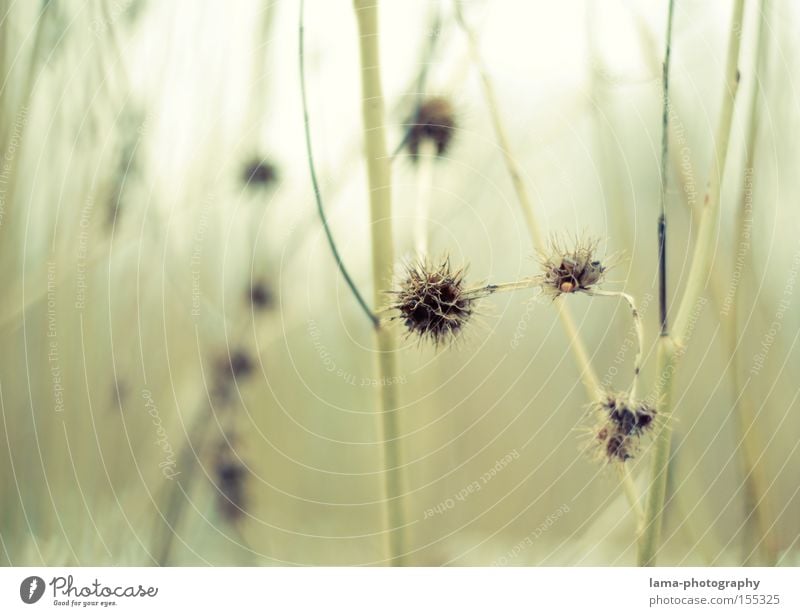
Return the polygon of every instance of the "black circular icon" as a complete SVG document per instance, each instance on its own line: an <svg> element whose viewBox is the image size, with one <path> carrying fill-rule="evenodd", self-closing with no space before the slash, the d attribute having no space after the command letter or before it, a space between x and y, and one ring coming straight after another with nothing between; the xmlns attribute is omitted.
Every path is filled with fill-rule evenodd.
<svg viewBox="0 0 800 616"><path fill-rule="evenodd" d="M23 580L20 586L20 596L23 602L27 604L32 604L37 602L43 596L45 588L45 582L41 577L35 576L30 576Z"/></svg>

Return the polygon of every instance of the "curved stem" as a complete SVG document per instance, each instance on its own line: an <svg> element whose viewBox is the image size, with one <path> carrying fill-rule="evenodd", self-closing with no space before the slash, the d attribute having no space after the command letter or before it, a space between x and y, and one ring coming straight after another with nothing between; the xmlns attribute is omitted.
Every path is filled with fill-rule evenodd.
<svg viewBox="0 0 800 616"><path fill-rule="evenodd" d="M324 210L313 157L306 90L304 42L304 0L300 1L299 32L299 56L301 95L304 121L305 141L308 165L318 212L328 243L338 268L361 308L376 328L379 324L378 318L369 307L350 276L338 250Z"/></svg>
<svg viewBox="0 0 800 616"><path fill-rule="evenodd" d="M644 333L642 321L634 299L632 295L622 292L591 290L590 295L621 298L626 301L629 306L637 338L637 352L634 359L634 373L629 392L629 396L632 400L636 398L637 392L637 387L640 374L644 343Z"/></svg>
<svg viewBox="0 0 800 616"><path fill-rule="evenodd" d="M387 154L378 39L377 0L354 0L359 34L365 150L369 186L372 241L373 287L375 304L380 312L391 300L385 290L391 288L394 257L392 230L390 161ZM406 516L401 499L404 491L397 413L397 394L396 335L390 327L376 327L378 368L380 374L381 428L383 445L385 490L387 502L387 522L388 556L392 565L404 565Z"/></svg>
<svg viewBox="0 0 800 616"><path fill-rule="evenodd" d="M476 36L463 17L459 1L454 0L456 17L466 35L472 60L480 75L487 106L495 132L496 138L533 243L536 248L542 249L546 248L546 240L525 186L519 166L511 151L510 144L501 115L493 86L479 53ZM558 298L554 303L580 371L582 380L590 399L595 400L601 390L600 381L592 367L589 354L580 335L576 324L566 304Z"/></svg>

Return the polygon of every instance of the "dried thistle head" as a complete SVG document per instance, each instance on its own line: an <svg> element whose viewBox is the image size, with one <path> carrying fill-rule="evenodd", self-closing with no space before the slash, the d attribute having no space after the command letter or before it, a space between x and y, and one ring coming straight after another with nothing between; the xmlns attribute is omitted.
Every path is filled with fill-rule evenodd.
<svg viewBox="0 0 800 616"><path fill-rule="evenodd" d="M428 141L434 145L438 156L443 155L451 142L456 129L456 122L452 105L448 99L441 97L433 97L422 102L415 113L408 121L409 126L407 140L407 146L412 159L416 160L422 143Z"/></svg>
<svg viewBox="0 0 800 616"><path fill-rule="evenodd" d="M561 241L555 238L551 242L549 251L540 253L542 272L538 278L541 286L544 291L556 297L562 294L582 292L590 292L592 288L602 282L608 267L597 258L598 239L585 239L576 237L572 246L568 247Z"/></svg>
<svg viewBox="0 0 800 616"><path fill-rule="evenodd" d="M448 259L446 257L438 266L426 260L421 260L407 264L398 288L391 292L395 298L389 307L400 313L390 318L402 321L410 335L417 335L421 339L428 339L436 345L450 341L461 332L474 313L475 301L481 296L480 292L466 289L462 270L453 270Z"/></svg>
<svg viewBox="0 0 800 616"><path fill-rule="evenodd" d="M596 424L591 433L590 445L599 458L611 462L624 462L639 453L642 437L652 430L657 412L645 402L632 400L624 393L607 392L598 400L592 403L591 410L596 419Z"/></svg>
<svg viewBox="0 0 800 616"><path fill-rule="evenodd" d="M242 176L243 183L247 186L256 188L259 187L265 187L277 180L277 168L267 160L255 157L246 163L243 169Z"/></svg>

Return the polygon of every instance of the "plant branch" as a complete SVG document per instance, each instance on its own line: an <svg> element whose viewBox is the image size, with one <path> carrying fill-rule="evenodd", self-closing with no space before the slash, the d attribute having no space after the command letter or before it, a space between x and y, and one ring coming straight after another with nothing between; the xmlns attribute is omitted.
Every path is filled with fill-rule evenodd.
<svg viewBox="0 0 800 616"><path fill-rule="evenodd" d="M673 17L674 13L674 0L670 0L668 8L668 22L667 29L665 59L663 63L662 140L660 178L661 185L660 198L660 211L658 221L658 255L660 330L662 336L668 335L667 277L666 260L666 244L667 240L666 225L666 209L668 180L667 173L668 164L669 122L670 109L669 96L669 82Z"/></svg>
<svg viewBox="0 0 800 616"><path fill-rule="evenodd" d="M641 317L636 305L635 300L632 295L622 292L595 290L591 290L590 295L609 297L617 297L626 301L630 309L635 331L637 338L637 352L634 359L634 374L629 391L629 397L634 400L637 394L637 387L641 370L641 366L644 344L644 331Z"/></svg>
<svg viewBox="0 0 800 616"><path fill-rule="evenodd" d="M359 305L375 327L379 326L379 320L367 304L348 272L338 250L324 210L320 189L316 173L311 142L311 136L306 89L304 41L304 0L300 0L299 32L299 53L300 79L307 159L318 212L327 240L339 270Z"/></svg>
<svg viewBox="0 0 800 616"><path fill-rule="evenodd" d="M659 546L665 497L671 438L672 390L673 379L677 361L684 348L691 321L709 273L712 249L715 245L714 234L719 218L719 204L722 178L728 151L734 108L735 97L739 81L738 60L740 47L743 10L743 0L735 0L725 73L725 87L717 130L707 193L705 197L699 230L696 240L687 282L675 319L671 336L661 336L659 340L656 398L662 423L654 443L650 487L647 497L644 526L639 546L638 563L644 566L654 566Z"/></svg>
<svg viewBox="0 0 800 616"><path fill-rule="evenodd" d="M415 249L418 257L423 258L428 254L428 239L429 229L430 207L432 196L434 167L436 154L436 146L428 140L422 140L417 159L417 193L414 237Z"/></svg>
<svg viewBox="0 0 800 616"><path fill-rule="evenodd" d="M511 152L510 144L500 111L493 85L478 50L477 38L465 20L458 0L454 0L456 17L467 38L470 54L481 78L487 106L502 155L534 246L543 251L547 245L545 237L523 181L521 171L517 162ZM591 364L590 356L584 344L574 320L565 303L558 300L554 302L564 329L578 365L584 385L591 400L596 400L601 390L600 382Z"/></svg>
<svg viewBox="0 0 800 616"><path fill-rule="evenodd" d="M635 517L636 521L637 532L639 532L644 518L644 513L640 501L640 495L634 482L627 464L623 463L617 465L620 481L632 511Z"/></svg>
<svg viewBox="0 0 800 616"><path fill-rule="evenodd" d="M389 304L390 298L385 291L391 288L394 257L392 229L390 160L387 154L385 131L385 117L380 70L377 0L353 0L357 18L360 49L363 121L370 203L374 302L379 312ZM387 503L387 523L388 557L392 565L404 565L406 517L402 502L403 482L397 412L396 358L397 340L392 328L378 326L376 330L378 367L380 375L381 425L385 475L385 488Z"/></svg>
<svg viewBox="0 0 800 616"><path fill-rule="evenodd" d="M742 367L738 327L738 302L732 300L724 329L731 358L737 429L741 445L740 454L742 463L745 518L744 527L745 565L753 565L757 552L761 552L768 566L774 566L777 561L777 550L770 523L769 503L766 494L767 479L760 454L763 450L761 436L752 399L746 390L748 383L742 383L741 374ZM766 0L761 0L758 5L759 21L754 77L751 96L744 183L735 222L736 237L740 243L744 243L748 221L748 212L752 207L753 181L756 143L758 134L758 102L761 85L758 73L763 70L764 51L767 38Z"/></svg>

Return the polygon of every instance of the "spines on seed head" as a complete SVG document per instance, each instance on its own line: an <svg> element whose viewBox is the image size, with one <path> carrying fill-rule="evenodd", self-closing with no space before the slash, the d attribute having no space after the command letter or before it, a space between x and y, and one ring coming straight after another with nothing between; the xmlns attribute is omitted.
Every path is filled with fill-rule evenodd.
<svg viewBox="0 0 800 616"><path fill-rule="evenodd" d="M392 292L393 300L390 307L397 313L390 318L401 321L410 335L418 336L422 340L430 340L435 346L452 341L462 332L474 313L476 300L481 296L479 292L467 289L463 278L464 270L452 268L449 259L444 258L437 266L427 260L416 261L407 265L397 288Z"/></svg>
<svg viewBox="0 0 800 616"><path fill-rule="evenodd" d="M540 259L542 271L538 278L541 288L547 293L555 297L565 294L581 292L589 292L603 281L608 268L597 256L598 240L577 238L573 241L571 246L567 246L566 242L553 238L547 250L540 253Z"/></svg>

